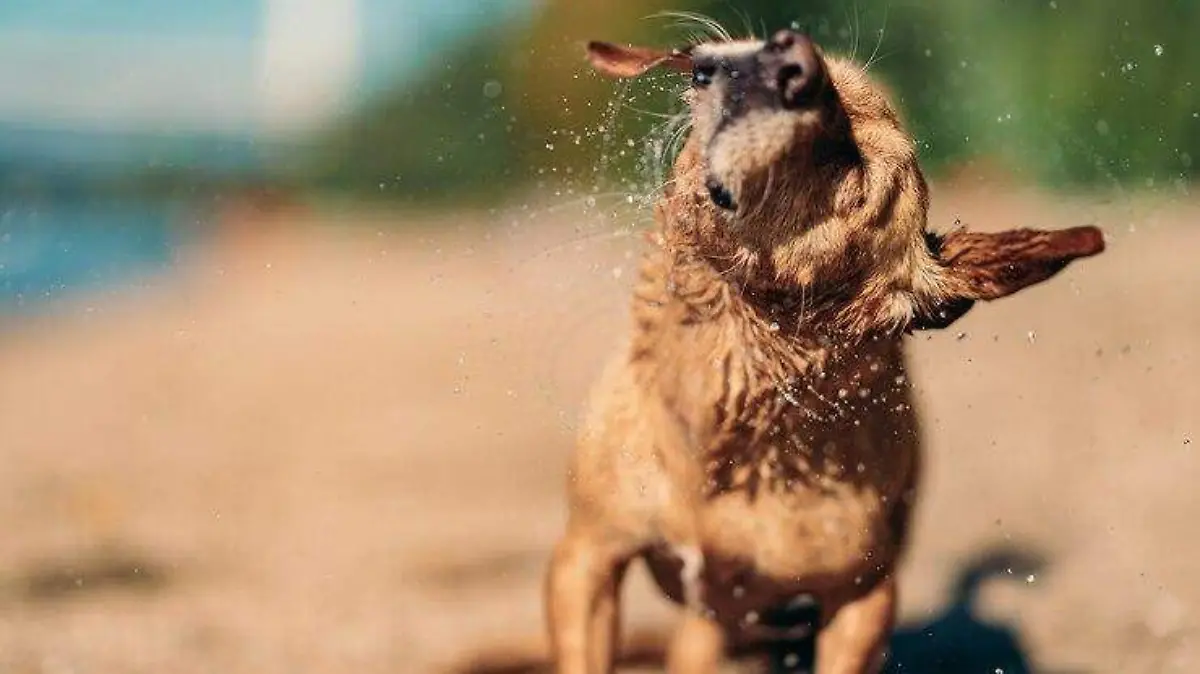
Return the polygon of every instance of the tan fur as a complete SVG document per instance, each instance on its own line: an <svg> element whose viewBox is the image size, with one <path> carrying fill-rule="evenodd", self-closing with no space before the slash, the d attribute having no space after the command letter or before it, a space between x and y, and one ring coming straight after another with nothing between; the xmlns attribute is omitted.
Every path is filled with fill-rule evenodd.
<svg viewBox="0 0 1200 674"><path fill-rule="evenodd" d="M551 562L546 597L552 649L561 674L611 672L619 623L618 589L628 563L643 557L666 595L686 604L690 615L669 653L673 672L715 672L719 655L773 635L757 622L762 613L804 592L820 600L819 674L874 672L895 616L895 565L902 552L919 476L919 432L901 348L906 329L947 326L979 299L994 299L1050 277L1073 258L1098 253L1104 243L1095 230L935 236L926 234L927 189L911 142L882 91L852 62L824 57L814 105L801 111L763 110L721 127L719 86L689 93L694 129L675 166L673 184L657 207L659 230L634 291L632 336L610 362L595 389L569 477L569 527ZM593 63L610 74L639 73L682 53L606 46L592 51ZM704 184L714 170L738 200L736 214L715 207Z"/></svg>

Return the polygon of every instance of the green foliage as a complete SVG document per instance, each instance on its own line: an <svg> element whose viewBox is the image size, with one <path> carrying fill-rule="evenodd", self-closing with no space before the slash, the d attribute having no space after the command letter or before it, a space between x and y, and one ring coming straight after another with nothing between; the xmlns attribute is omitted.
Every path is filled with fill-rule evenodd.
<svg viewBox="0 0 1200 674"><path fill-rule="evenodd" d="M669 4L652 0L595 5L577 0L550 0L523 35L498 40L494 29L455 49L419 83L396 91L363 111L324 141L313 174L325 185L364 188L409 197L492 195L549 172L595 182L597 172L629 182L647 174L646 153L628 150L625 141L653 137L661 114L678 107L671 92L678 84L662 77L622 89L587 73L580 45L589 38L668 45L684 40L688 29L667 18L645 19L660 9L686 9L712 16L736 34L766 32L793 24L813 35L828 51L853 54L889 85L923 151L925 165L932 174L977 159L1001 166L1021 179L1055 187L1175 189L1194 177L1193 164L1200 152L1200 45L1193 37L1200 29L1200 3L1192 0L892 0L737 0L682 0ZM495 99L482 94L486 82L500 82L504 93ZM610 118L614 101L621 109L616 120Z"/></svg>
<svg viewBox="0 0 1200 674"><path fill-rule="evenodd" d="M303 169L309 179L320 186L380 196L425 201L461 200L465 194L483 200L525 179L517 158L514 121L502 83L498 55L506 52L504 40L481 35L432 60L424 77L413 86L398 88L369 103L346 123L332 129L321 139L309 164Z"/></svg>

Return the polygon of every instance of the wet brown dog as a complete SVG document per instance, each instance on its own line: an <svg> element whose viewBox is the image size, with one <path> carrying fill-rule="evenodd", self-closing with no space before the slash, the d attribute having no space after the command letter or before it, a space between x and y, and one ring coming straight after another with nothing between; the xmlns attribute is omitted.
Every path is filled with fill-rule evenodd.
<svg viewBox="0 0 1200 674"><path fill-rule="evenodd" d="M633 337L606 369L594 395L570 475L568 530L555 552L546 584L549 631L559 673L596 674L612 670L619 623L618 590L629 562L644 557L663 592L688 607L667 659L673 673L714 672L728 650L789 637L789 622L769 619L785 606L818 605L817 670L822 674L875 672L895 617L894 570L903 547L919 474L919 437L902 355L903 336L911 330L948 326L979 300L993 300L1047 279L1074 259L1101 252L1104 240L1096 228L937 235L926 231L928 194L912 142L879 86L855 63L826 55L805 36L784 30L769 40L710 42L674 52L591 43L589 60L604 75L632 78L660 65L690 74L691 133L656 212L661 227L635 289Z"/></svg>

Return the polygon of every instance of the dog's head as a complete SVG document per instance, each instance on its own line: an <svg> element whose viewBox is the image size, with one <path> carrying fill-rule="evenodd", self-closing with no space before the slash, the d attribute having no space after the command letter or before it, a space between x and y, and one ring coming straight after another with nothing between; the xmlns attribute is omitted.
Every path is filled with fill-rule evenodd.
<svg viewBox="0 0 1200 674"><path fill-rule="evenodd" d="M746 40L704 43L666 53L644 48L624 48L604 43L592 43L588 49L593 65L603 73L620 77L636 76L660 64L689 73L692 84L684 96L691 110L692 140L704 164L704 185L716 207L734 213L744 210L753 182L766 179L773 168L788 164L793 155L819 138L831 140L836 133L847 136L849 131L826 62L818 47L807 36L785 29L768 41Z"/></svg>
<svg viewBox="0 0 1200 674"><path fill-rule="evenodd" d="M1052 232L1022 230L995 234L955 232L943 237L925 232L928 190L917 163L915 147L881 87L855 62L827 55L809 37L785 29L767 40L712 41L669 51L596 42L588 44L588 59L601 74L622 78L635 77L661 66L691 78L684 98L690 108L691 134L676 163L664 214L700 253L726 265L722 272L749 287L800 291L829 307L830 319L855 331L947 326L980 299L995 299L1051 277L1072 259L1101 252L1104 239L1094 227Z"/></svg>

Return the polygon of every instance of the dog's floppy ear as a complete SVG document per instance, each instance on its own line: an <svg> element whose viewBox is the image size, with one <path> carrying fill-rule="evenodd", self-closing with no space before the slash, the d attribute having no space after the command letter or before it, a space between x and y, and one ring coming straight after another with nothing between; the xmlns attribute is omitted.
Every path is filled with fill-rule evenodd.
<svg viewBox="0 0 1200 674"><path fill-rule="evenodd" d="M1094 227L1078 227L1057 231L1044 231L1023 229L992 233L976 233L959 230L944 236L926 233L926 244L937 265L938 297L926 298L911 324L911 329L933 329L946 327L962 316L979 300L992 300L1007 296L1048 279L1063 269L1073 260L1098 254L1104 250L1105 242L1101 231Z"/></svg>
<svg viewBox="0 0 1200 674"><path fill-rule="evenodd" d="M631 78L639 76L658 66L664 66L680 72L690 71L692 67L690 49L663 50L643 47L621 46L610 43L593 41L587 44L587 56L593 67L601 74L614 78Z"/></svg>

